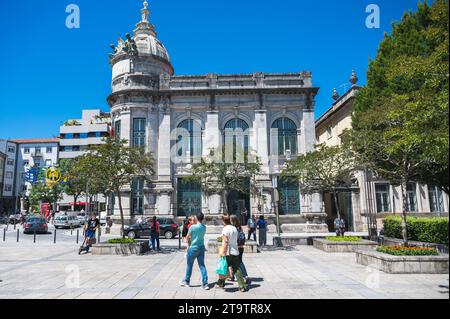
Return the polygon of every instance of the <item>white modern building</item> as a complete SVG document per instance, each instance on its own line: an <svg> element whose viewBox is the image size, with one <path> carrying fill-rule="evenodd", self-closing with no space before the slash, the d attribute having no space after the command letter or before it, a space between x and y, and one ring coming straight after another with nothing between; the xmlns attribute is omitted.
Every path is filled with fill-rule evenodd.
<svg viewBox="0 0 450 319"><path fill-rule="evenodd" d="M105 113L98 109L94 109L92 110L82 110L82 119L75 119L66 121L60 128L60 159L68 159L77 157L83 155L88 150L90 146L101 144L103 138L109 136L110 132L110 125L111 119L109 113Z"/></svg>
<svg viewBox="0 0 450 319"><path fill-rule="evenodd" d="M13 141L8 140L0 139L0 171L1 169L0 177L1 175L0 182L1 186L0 197L0 211L11 212L16 211L17 207L15 187L15 179L16 173L17 157L18 145Z"/></svg>
<svg viewBox="0 0 450 319"><path fill-rule="evenodd" d="M18 199L22 199L27 197L31 188L31 184L26 181L26 175L28 170L33 167L38 168L44 168L54 166L59 163L58 153L59 145L59 138L37 138L35 139L16 139L11 141L17 144L17 163L15 183L15 193ZM24 204L22 200L20 204L20 208L24 209Z"/></svg>
<svg viewBox="0 0 450 319"><path fill-rule="evenodd" d="M151 183L146 183L140 178L135 178L132 184L123 189L123 205L128 223L141 216L149 216L154 214L181 217L202 211L207 217L207 221L214 222L223 212L223 203L220 194L205 194L199 185L191 183L181 183L182 179L190 175L191 164L194 159L207 155L211 149L219 148L229 141L247 151L254 151L261 161L263 173L254 183L261 193L252 195L235 192L228 197L229 213L239 213L244 207L252 214L264 213L269 219L273 219L275 211L274 188L278 189L280 196L279 208L282 224L300 224L297 231L323 231L325 224L319 219L322 215L322 201L320 196L302 194L298 184L278 182L278 177L286 160L314 149L315 140L314 121L315 97L319 89L313 85L311 72L269 74L265 73L223 75L216 74L198 75L175 75L167 51L162 43L157 39L154 27L149 21L149 12L146 1L141 12L141 20L137 25L132 36L127 34L127 41L120 39L109 59L112 69L112 92L108 99L111 109L112 125L117 136L128 141L130 145L143 147L154 155L156 173ZM189 159L178 164L173 160L177 155ZM118 205L115 205L115 218L119 216Z"/></svg>

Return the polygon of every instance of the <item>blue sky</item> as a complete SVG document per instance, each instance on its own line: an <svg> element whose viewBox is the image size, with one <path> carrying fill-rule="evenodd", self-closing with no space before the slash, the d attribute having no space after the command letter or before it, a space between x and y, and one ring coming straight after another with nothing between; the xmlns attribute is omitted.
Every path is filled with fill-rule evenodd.
<svg viewBox="0 0 450 319"><path fill-rule="evenodd" d="M316 119L332 104L331 94L335 86L341 95L354 67L360 79L359 84L365 84L365 74L370 56L375 57L377 47L385 32L391 32L391 22L400 20L405 10L416 10L418 0L205 0L150 0L151 18L160 39L168 49L176 74L239 73L313 71L313 85L321 87L316 102ZM18 1L2 1L0 5L0 34L2 41L0 56L1 75L0 80L0 138L52 137L59 135L59 127L65 120L80 117L82 108L100 108L108 112L106 98L110 91L111 70L108 62L109 44L116 43L118 37L132 31L140 18L141 0L22 0ZM65 27L66 6L72 3L77 4L81 12L81 29L69 29ZM373 3L380 7L381 25L379 29L366 29L366 6Z"/></svg>

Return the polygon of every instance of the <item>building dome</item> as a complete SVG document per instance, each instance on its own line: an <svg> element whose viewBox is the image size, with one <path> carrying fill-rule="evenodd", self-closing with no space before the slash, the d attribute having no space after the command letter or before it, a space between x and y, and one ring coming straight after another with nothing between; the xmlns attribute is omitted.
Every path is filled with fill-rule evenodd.
<svg viewBox="0 0 450 319"><path fill-rule="evenodd" d="M113 68L113 79L125 73L133 74L133 68L124 66L130 64L126 61L133 61L135 71L142 74L153 74L155 75L165 73L173 74L173 68L170 62L170 58L166 49L162 43L157 37L154 26L149 21L150 12L147 1L145 1L141 10L141 19L133 31L133 36L127 33L125 41L119 37L117 45L111 44L111 48L115 51L110 56L110 63Z"/></svg>

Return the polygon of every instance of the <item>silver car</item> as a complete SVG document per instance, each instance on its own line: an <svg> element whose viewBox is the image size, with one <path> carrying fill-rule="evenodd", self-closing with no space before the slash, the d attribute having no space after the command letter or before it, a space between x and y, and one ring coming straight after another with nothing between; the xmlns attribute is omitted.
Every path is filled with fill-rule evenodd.
<svg viewBox="0 0 450 319"><path fill-rule="evenodd" d="M57 216L54 221L54 226L56 229L61 228L76 228L80 226L80 223L77 217L78 216Z"/></svg>

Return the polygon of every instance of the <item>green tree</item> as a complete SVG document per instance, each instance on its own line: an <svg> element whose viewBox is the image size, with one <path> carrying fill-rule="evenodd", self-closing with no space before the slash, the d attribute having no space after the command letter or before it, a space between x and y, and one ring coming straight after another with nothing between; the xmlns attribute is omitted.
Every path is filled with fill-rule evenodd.
<svg viewBox="0 0 450 319"><path fill-rule="evenodd" d="M31 209L31 211L40 211L40 203L46 203L53 204L62 198L63 188L59 183L51 184L47 184L42 181L36 183L32 185L28 198Z"/></svg>
<svg viewBox="0 0 450 319"><path fill-rule="evenodd" d="M64 159L60 161L60 166L63 176L64 181L63 188L64 193L70 196L73 196L75 205L77 202L79 197L85 192L86 188L86 183L87 181L83 173L83 169L80 164L81 164L82 157L78 157L73 159Z"/></svg>
<svg viewBox="0 0 450 319"><path fill-rule="evenodd" d="M202 157L199 162L194 164L192 170L192 175L183 180L190 181L199 183L202 187L203 192L207 195L213 194L217 194L221 195L225 214L228 214L228 199L229 195L233 190L245 194L255 194L257 191L255 183L256 177L261 174L261 164L258 156L249 156L247 152L245 154L239 151L234 152L232 156L232 160L226 160L225 151L225 145L220 153L220 149L212 149L208 156Z"/></svg>
<svg viewBox="0 0 450 319"><path fill-rule="evenodd" d="M126 145L127 140L118 140L109 137L104 140L105 143L97 146L92 149L82 158L81 163L82 169L86 177L90 193L103 193L114 192L118 199L121 221L121 226L122 236L126 237L123 231L124 227L124 218L122 202L122 190L124 186L131 184L134 177L140 177L151 183L151 178L154 174L153 165L153 159L151 154L145 152L143 148L130 147Z"/></svg>
<svg viewBox="0 0 450 319"><path fill-rule="evenodd" d="M387 179L395 185L401 185L403 200L402 226L404 245L408 244L407 223L406 219L408 207L406 189L408 182L417 181L438 186L448 193L449 187L449 145L448 64L448 0L436 0L431 7L426 3L420 3L416 12L406 12L401 21L393 27L392 34L386 35L379 47L375 60L370 61L367 77L367 86L361 89L355 103L355 111L353 117L353 137L354 147L362 161L379 176Z"/></svg>
<svg viewBox="0 0 450 319"><path fill-rule="evenodd" d="M350 147L345 143L340 146L332 146L318 145L314 151L302 155L288 162L281 175L282 179L296 179L300 184L303 192L307 194L318 193L328 193L332 194L333 199L338 217L341 217L338 200L338 193L340 188L351 185L351 174L356 168L354 157Z"/></svg>

